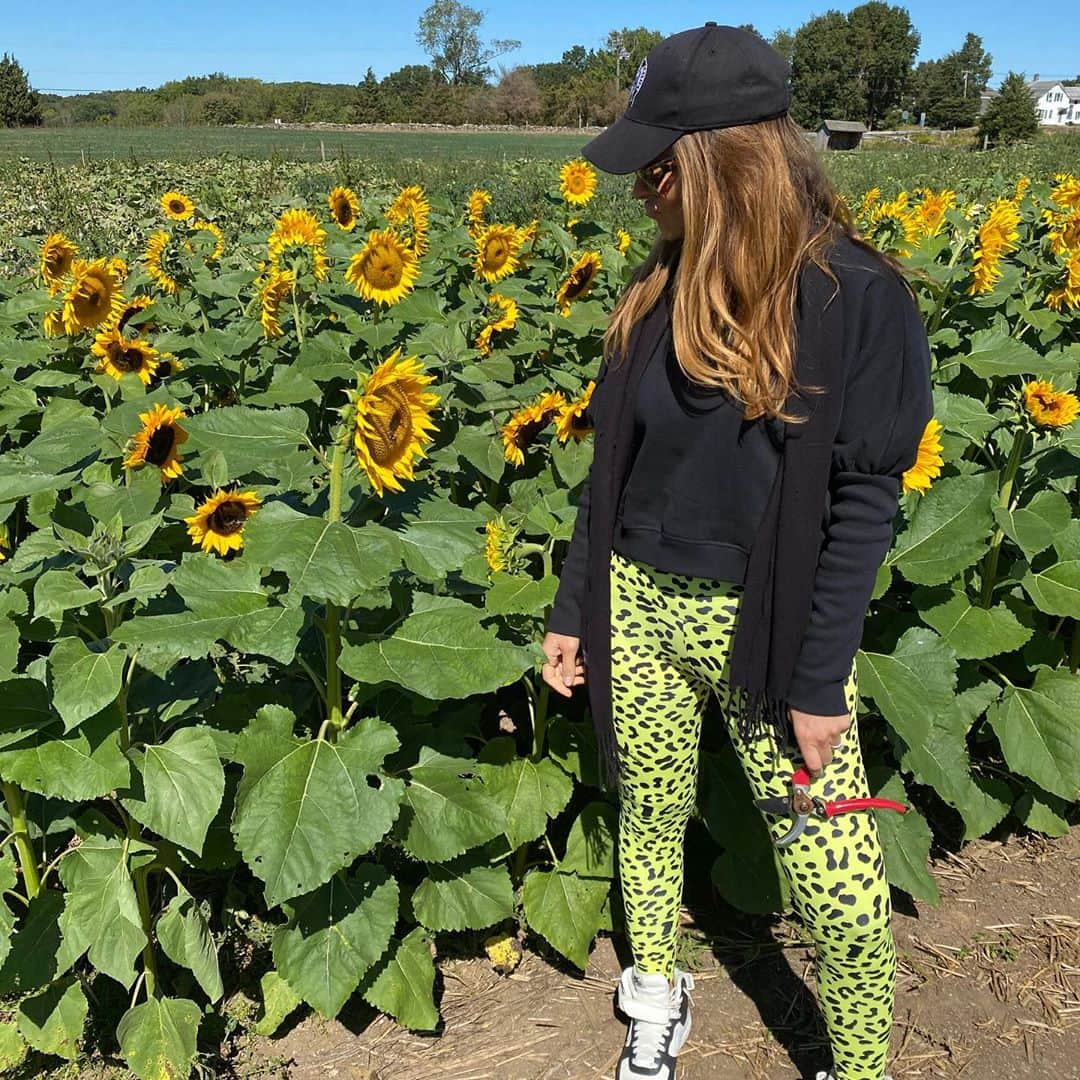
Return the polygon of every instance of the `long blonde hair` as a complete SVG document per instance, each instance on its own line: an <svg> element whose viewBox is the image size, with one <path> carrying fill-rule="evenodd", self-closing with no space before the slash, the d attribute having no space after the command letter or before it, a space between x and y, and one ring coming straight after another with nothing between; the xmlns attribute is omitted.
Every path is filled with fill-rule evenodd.
<svg viewBox="0 0 1080 1080"><path fill-rule="evenodd" d="M820 387L797 387L795 375L796 330L794 317L798 283L805 261L811 259L840 287L823 254L842 233L902 273L902 264L859 238L848 210L802 131L787 114L757 123L684 133L672 146L680 185L685 235L675 242L659 237L644 262L636 270L614 308L603 341L604 356L625 355L633 327L656 304L667 284L672 283L672 330L677 360L688 378L706 387L721 388L744 405L745 418L752 420L766 413L792 423L806 418L785 413L784 404L793 389L819 391Z"/></svg>

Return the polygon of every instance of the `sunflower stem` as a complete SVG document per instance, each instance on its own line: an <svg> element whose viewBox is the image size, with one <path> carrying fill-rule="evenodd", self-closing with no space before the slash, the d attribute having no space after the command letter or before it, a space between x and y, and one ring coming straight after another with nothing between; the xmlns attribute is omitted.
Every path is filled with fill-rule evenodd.
<svg viewBox="0 0 1080 1080"><path fill-rule="evenodd" d="M325 628L327 673L325 697L331 740L343 729L345 722L342 710L342 684L339 663L341 645L340 622L340 612L336 605L328 603L325 610L326 624ZM343 436L336 439L330 473L328 521L332 523L341 521L344 472L346 453L346 442Z"/></svg>
<svg viewBox="0 0 1080 1080"><path fill-rule="evenodd" d="M998 505L1003 508L1008 508L1012 493L1013 486L1027 442L1027 432L1021 427L1016 432L999 493ZM987 608L991 607L993 589L996 582L998 559L1001 543L1005 532L999 525L992 539L990 547L984 559L982 577L981 607Z"/></svg>
<svg viewBox="0 0 1080 1080"><path fill-rule="evenodd" d="M299 306L297 298L296 281L294 276L291 292L294 314L294 318L297 334L300 345L304 345L304 330Z"/></svg>
<svg viewBox="0 0 1080 1080"><path fill-rule="evenodd" d="M20 864L23 874L26 895L30 901L37 896L40 890L40 882L35 851L28 830L25 809L21 791L15 784L5 781L3 785L4 798L8 808Z"/></svg>

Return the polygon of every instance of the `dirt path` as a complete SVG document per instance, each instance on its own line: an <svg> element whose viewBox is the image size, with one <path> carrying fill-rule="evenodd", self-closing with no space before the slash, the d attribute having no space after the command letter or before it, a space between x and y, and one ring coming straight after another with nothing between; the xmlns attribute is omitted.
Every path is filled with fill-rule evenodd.
<svg viewBox="0 0 1080 1080"><path fill-rule="evenodd" d="M894 926L900 960L890 1069L895 1080L958 1076L970 1080L1080 1080L1080 826L1063 839L1011 838L1006 842L977 841L931 865L943 899L938 908L895 894ZM530 952L512 977L497 976L485 960L464 959L441 962L441 1005L446 1030L439 1036L412 1035L358 1003L330 1022L309 1016L273 1040L259 1040L254 1049L266 1075L297 1080L487 1080L610 1080L626 1029L613 1010L613 991L623 959L607 935L596 944L584 977ZM721 928L705 933L688 912L681 962L696 969L694 1028L680 1059L679 1080L796 1080L826 1066L828 1045L813 993L813 954L794 919L748 919L727 910Z"/></svg>

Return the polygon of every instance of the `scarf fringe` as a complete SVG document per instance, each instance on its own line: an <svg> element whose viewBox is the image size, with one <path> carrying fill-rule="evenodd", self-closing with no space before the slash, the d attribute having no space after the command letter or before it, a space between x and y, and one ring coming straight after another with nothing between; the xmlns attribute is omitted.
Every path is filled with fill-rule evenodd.
<svg viewBox="0 0 1080 1080"><path fill-rule="evenodd" d="M771 696L766 689L751 691L744 687L733 687L735 701L736 725L740 736L745 743L771 733L780 745L786 741L788 723L788 707L785 699Z"/></svg>

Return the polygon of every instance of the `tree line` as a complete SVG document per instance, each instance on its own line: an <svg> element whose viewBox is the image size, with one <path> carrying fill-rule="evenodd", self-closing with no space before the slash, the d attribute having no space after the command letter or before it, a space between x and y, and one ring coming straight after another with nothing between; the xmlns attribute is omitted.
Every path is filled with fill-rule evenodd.
<svg viewBox="0 0 1080 1080"><path fill-rule="evenodd" d="M642 58L664 35L644 27L613 29L598 49L575 44L557 61L508 67L496 61L521 45L513 39L486 41L482 35L483 14L457 0L435 0L419 18L415 39L431 59L428 64L409 64L379 79L370 67L358 83L272 82L217 73L166 82L158 87L63 96L35 93L18 62L5 54L0 66L0 122L7 124L152 126L249 124L274 122L399 123L558 125L604 125L615 119L625 108L628 87ZM922 113L929 127L970 127L978 119L980 94L990 83L992 59L978 34L968 33L960 47L938 59L913 63L921 40L905 7L872 0L843 13L834 9L815 16L793 31L783 28L767 39L748 23L742 27L759 35L788 59L792 68L792 116L803 128L816 129L824 119L862 120L871 130L917 121ZM1022 76L1010 73L1014 84L1023 84Z"/></svg>

